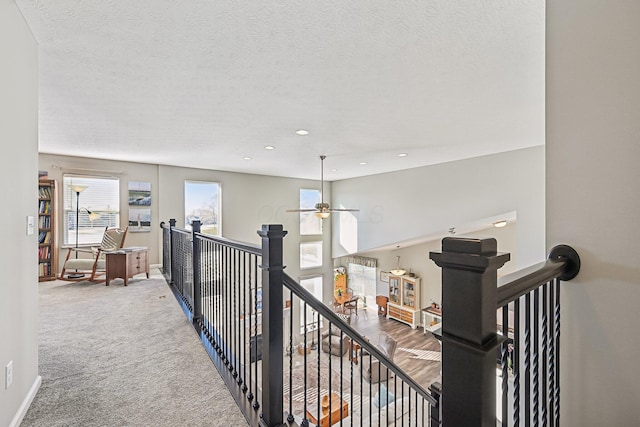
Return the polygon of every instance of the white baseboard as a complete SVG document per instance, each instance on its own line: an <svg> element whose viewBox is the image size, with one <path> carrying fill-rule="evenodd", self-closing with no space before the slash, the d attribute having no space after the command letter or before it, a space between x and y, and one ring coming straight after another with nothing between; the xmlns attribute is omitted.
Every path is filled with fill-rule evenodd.
<svg viewBox="0 0 640 427"><path fill-rule="evenodd" d="M42 381L42 376L38 375L20 407L8 427L18 427L21 423L38 391L41 385Z"/></svg>

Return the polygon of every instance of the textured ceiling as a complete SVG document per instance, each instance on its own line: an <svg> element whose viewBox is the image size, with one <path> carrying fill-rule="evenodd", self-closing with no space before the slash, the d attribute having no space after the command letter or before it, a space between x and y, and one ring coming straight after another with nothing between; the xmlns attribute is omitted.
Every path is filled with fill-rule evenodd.
<svg viewBox="0 0 640 427"><path fill-rule="evenodd" d="M118 0L16 0L40 46L40 152L305 178L319 179L319 154L327 154L325 179L332 180L432 164L544 144L544 1L361 0L288 1ZM309 136L297 136L295 129L309 129Z"/></svg>

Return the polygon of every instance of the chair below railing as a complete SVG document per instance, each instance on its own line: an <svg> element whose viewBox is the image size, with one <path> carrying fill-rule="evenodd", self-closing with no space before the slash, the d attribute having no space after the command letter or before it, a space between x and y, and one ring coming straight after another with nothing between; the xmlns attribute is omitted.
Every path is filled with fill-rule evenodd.
<svg viewBox="0 0 640 427"><path fill-rule="evenodd" d="M398 425L409 426L440 426L439 388L436 383L427 391L408 376L385 353L385 348L374 345L349 325L347 317L341 317L319 301L299 284L284 273L282 244L286 233L280 225L266 225L258 232L263 243L258 247L201 234L199 221L194 221L192 232L175 229L175 220L170 220L170 227L163 226L163 271L184 311L192 321L213 361L250 425L270 427L281 426L285 422L293 426L325 425L358 426ZM361 348L362 354L354 354L355 348Z"/></svg>

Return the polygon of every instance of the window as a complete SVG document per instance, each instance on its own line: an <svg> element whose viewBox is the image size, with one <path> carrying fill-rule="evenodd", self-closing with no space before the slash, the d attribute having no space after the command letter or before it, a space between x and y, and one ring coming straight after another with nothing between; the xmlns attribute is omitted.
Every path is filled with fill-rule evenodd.
<svg viewBox="0 0 640 427"><path fill-rule="evenodd" d="M368 305L367 302L372 304L375 302L376 286L376 267L377 263L375 259L360 257L348 257L347 268L349 280L349 286L353 291L354 295L362 297L365 305Z"/></svg>
<svg viewBox="0 0 640 427"><path fill-rule="evenodd" d="M300 268L303 269L321 267L322 265L323 252L322 247L322 241L318 241L316 242L300 243Z"/></svg>
<svg viewBox="0 0 640 427"><path fill-rule="evenodd" d="M221 236L220 194L220 183L210 182L185 181L185 229L191 229L192 221L199 220L201 223L201 233L210 235Z"/></svg>
<svg viewBox="0 0 640 427"><path fill-rule="evenodd" d="M321 303L323 299L323 276L315 276L301 279L299 284L316 297ZM318 314L308 304L306 307L306 318L307 332L309 332L317 329ZM305 333L305 315L304 304L302 304L300 311L300 321L301 333ZM310 335L307 339L313 339ZM322 323L321 321L320 327L322 327Z"/></svg>
<svg viewBox="0 0 640 427"><path fill-rule="evenodd" d="M315 235L322 234L322 219L317 217L314 212L300 212L300 235ZM311 189L300 189L300 201L299 203L300 209L314 209L316 204L320 202L321 194L319 190Z"/></svg>
<svg viewBox="0 0 640 427"><path fill-rule="evenodd" d="M101 243L105 227L119 227L119 203L120 197L119 190L120 186L119 179L114 177L95 177L64 174L63 179L63 209L64 245L71 246L76 244L81 245L97 245ZM76 225L76 215L78 220Z"/></svg>

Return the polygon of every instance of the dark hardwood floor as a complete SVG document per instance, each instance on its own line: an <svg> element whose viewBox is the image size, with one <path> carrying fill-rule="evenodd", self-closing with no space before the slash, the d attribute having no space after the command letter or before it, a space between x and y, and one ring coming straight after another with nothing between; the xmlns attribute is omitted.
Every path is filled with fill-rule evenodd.
<svg viewBox="0 0 640 427"><path fill-rule="evenodd" d="M366 310L359 309L357 318L354 313L351 317L351 326L375 344L381 331L386 332L396 340L398 344L394 357L394 362L420 385L426 389L432 382L440 380L440 361L441 347L439 341L429 332L425 335L422 328L413 329L404 323L378 315L375 309L370 308Z"/></svg>

